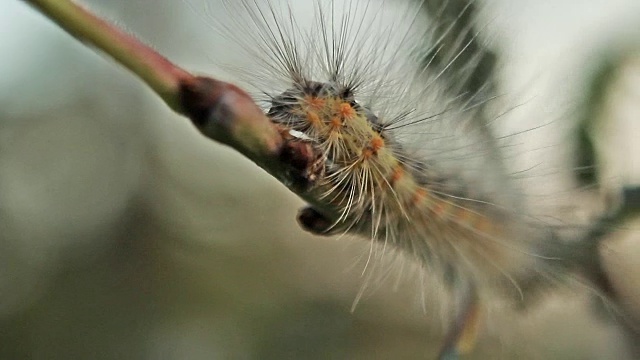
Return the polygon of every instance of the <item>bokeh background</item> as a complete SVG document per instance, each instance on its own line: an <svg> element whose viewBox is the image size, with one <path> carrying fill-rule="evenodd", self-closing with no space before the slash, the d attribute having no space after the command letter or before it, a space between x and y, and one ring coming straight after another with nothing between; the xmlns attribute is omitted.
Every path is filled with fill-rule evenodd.
<svg viewBox="0 0 640 360"><path fill-rule="evenodd" d="M436 283L414 271L380 264L371 280L362 275L369 246L365 241L313 237L298 229L294 214L303 203L256 166L229 149L203 138L186 120L170 112L146 87L110 60L78 43L20 0L0 2L0 359L420 359L433 357L442 335L447 304ZM493 1L483 10L491 43L505 55L498 74L503 94L527 100L509 115L515 130L548 124L522 138L522 160L537 165L542 157L557 176L555 183L532 181L566 203L571 210L601 199L614 202L621 185L640 184L640 5L634 0ZM534 308L521 312L498 308L487 313L478 348L469 359L633 359L617 309L597 305L590 290L578 287L549 293ZM152 45L180 65L196 72L218 75L214 59L234 59L203 13L203 2L92 0L85 4ZM623 318L635 324L640 316L640 267L639 224L632 219L606 243L605 262L622 294ZM573 171L571 133L583 119L596 134L602 192L582 191L579 199L561 192ZM366 284L364 295L353 312L351 305Z"/></svg>

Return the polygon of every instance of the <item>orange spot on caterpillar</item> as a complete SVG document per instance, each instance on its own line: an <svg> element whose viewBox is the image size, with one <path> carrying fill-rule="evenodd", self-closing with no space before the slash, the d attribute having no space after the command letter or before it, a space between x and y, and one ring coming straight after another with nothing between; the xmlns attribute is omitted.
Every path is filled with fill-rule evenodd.
<svg viewBox="0 0 640 360"><path fill-rule="evenodd" d="M449 203L443 200L438 200L431 209L431 210L436 216L441 217L446 214L451 207L452 205Z"/></svg>
<svg viewBox="0 0 640 360"><path fill-rule="evenodd" d="M381 136L377 135L375 135L371 140L369 146L372 150L374 154L378 154L376 153L385 145L384 141Z"/></svg>
<svg viewBox="0 0 640 360"><path fill-rule="evenodd" d="M418 205L427 197L428 193L427 189L423 188L418 188L414 193L411 199L411 204L412 206L416 206Z"/></svg>
<svg viewBox="0 0 640 360"><path fill-rule="evenodd" d="M454 215L457 220L457 221L462 222L468 221L473 219L475 214L474 214L470 211L462 207L457 207L455 211L455 215Z"/></svg>
<svg viewBox="0 0 640 360"><path fill-rule="evenodd" d="M361 156L363 160L367 160L374 156L374 152L373 151L370 147L363 148Z"/></svg>
<svg viewBox="0 0 640 360"><path fill-rule="evenodd" d="M405 173L405 171L402 165L398 165L393 168L393 169L390 177L388 181L392 186L395 184L404 177Z"/></svg>
<svg viewBox="0 0 640 360"><path fill-rule="evenodd" d="M366 160L374 156L378 156L378 152L383 146L384 148L384 141L379 135L375 135L370 141L368 145L362 150L362 156L363 160Z"/></svg>
<svg viewBox="0 0 640 360"><path fill-rule="evenodd" d="M370 140L372 141L362 150L362 158L365 159L365 160L378 155L378 151L383 147L384 147L384 141L381 137L377 136Z"/></svg>
<svg viewBox="0 0 640 360"><path fill-rule="evenodd" d="M337 130L341 127L343 123L340 117L333 117L330 122L331 128L333 130Z"/></svg>
<svg viewBox="0 0 640 360"><path fill-rule="evenodd" d="M338 113L342 118L347 119L353 118L356 114L355 110L353 108L349 103L343 102L339 104L338 109Z"/></svg>
<svg viewBox="0 0 640 360"><path fill-rule="evenodd" d="M320 97L311 96L307 95L304 99L305 103L309 106L308 107L314 110L318 110L322 109L325 106L326 100Z"/></svg>
<svg viewBox="0 0 640 360"><path fill-rule="evenodd" d="M316 126L316 127L322 124L322 122L319 116L316 112L310 111L308 111L306 115L306 117L309 122L312 126Z"/></svg>

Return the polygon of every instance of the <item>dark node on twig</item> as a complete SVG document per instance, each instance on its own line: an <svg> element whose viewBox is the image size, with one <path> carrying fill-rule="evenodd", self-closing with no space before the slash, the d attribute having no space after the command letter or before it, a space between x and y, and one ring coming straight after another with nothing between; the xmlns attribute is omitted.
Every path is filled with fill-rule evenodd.
<svg viewBox="0 0 640 360"><path fill-rule="evenodd" d="M322 214L310 206L308 206L301 209L298 214L297 217L298 222L303 229L316 235L331 235L331 231L333 227L333 222Z"/></svg>
<svg viewBox="0 0 640 360"><path fill-rule="evenodd" d="M325 174L325 158L322 152L311 141L299 139L286 134L284 134L285 138L285 142L280 155L280 160L285 164L290 165L289 178L291 182L289 186L304 192L311 190Z"/></svg>
<svg viewBox="0 0 640 360"><path fill-rule="evenodd" d="M292 136L289 130L280 125L273 124L255 104L248 94L231 84L205 77L194 77L180 83L180 102L183 113L187 115L196 127L208 137L229 145L251 157L258 160L271 159L268 166L274 166L280 169L275 174L281 181L298 194L304 193L312 189L325 174L325 160L321 151L311 141ZM273 159L279 164L274 165Z"/></svg>
<svg viewBox="0 0 640 360"><path fill-rule="evenodd" d="M198 128L204 127L209 120L211 113L217 110L220 102L221 96L225 89L225 83L214 79L203 77L198 77L185 81L180 84L179 98L182 110Z"/></svg>
<svg viewBox="0 0 640 360"><path fill-rule="evenodd" d="M280 164L275 164L283 150L284 139L278 127L270 121L249 95L235 85L206 77L193 77L180 80L178 97L180 105L180 111L187 116L204 135L211 139L230 146L257 163L272 174L282 168Z"/></svg>

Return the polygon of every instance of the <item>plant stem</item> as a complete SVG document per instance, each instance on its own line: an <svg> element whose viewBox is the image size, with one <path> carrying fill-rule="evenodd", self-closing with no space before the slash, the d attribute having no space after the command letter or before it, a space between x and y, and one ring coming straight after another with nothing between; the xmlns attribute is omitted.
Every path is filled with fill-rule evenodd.
<svg viewBox="0 0 640 360"><path fill-rule="evenodd" d="M254 162L291 189L295 193L326 210L330 218L337 217L338 210L321 202L319 194L306 192L311 175L308 168L314 164L319 157L318 151L308 143L294 139L270 121L247 93L234 85L209 77L195 76L175 65L153 49L145 45L135 38L69 0L23 0L33 6L81 42L91 45L103 51L144 81L172 110L186 116L208 138L230 146Z"/></svg>
<svg viewBox="0 0 640 360"><path fill-rule="evenodd" d="M103 51L141 78L153 91L157 93L168 106L177 112L183 113L179 100L180 82L194 77L191 74L173 64L154 50L140 42L135 38L96 16L70 0L23 0L36 8L70 34L82 42L95 47Z"/></svg>

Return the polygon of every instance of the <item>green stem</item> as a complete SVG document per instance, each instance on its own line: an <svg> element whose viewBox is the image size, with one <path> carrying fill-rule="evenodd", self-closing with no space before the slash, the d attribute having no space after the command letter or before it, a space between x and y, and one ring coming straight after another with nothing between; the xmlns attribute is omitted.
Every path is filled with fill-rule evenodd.
<svg viewBox="0 0 640 360"><path fill-rule="evenodd" d="M167 105L177 112L182 112L179 101L179 87L181 81L194 77L184 70L176 66L149 47L145 45L132 36L122 31L91 13L70 0L23 0L36 8L70 34L82 42L93 46L105 52L119 63L130 70L144 81L152 90L158 94Z"/></svg>

